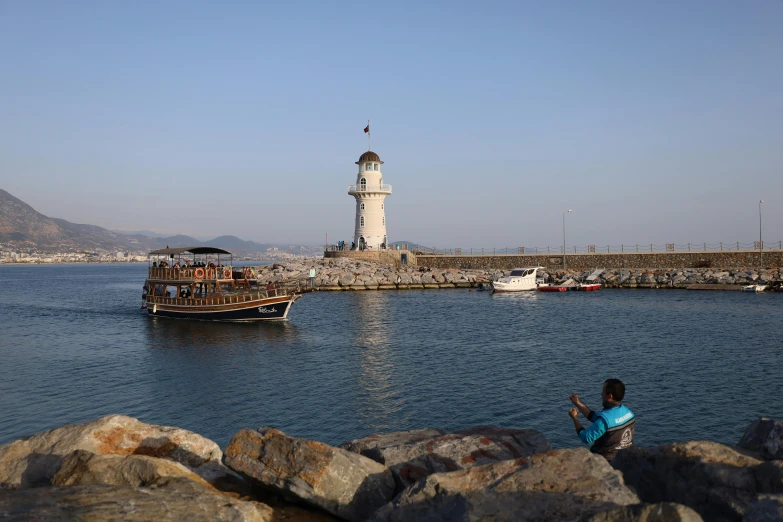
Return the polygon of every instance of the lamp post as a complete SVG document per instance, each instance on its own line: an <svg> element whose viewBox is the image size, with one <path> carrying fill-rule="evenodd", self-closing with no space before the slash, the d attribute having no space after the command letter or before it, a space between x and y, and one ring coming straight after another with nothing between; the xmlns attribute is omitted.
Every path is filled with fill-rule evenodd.
<svg viewBox="0 0 783 522"><path fill-rule="evenodd" d="M763 200L759 200L759 238L760 260L760 269L763 268L763 251L762 230L762 218L761 205L763 204Z"/></svg>
<svg viewBox="0 0 783 522"><path fill-rule="evenodd" d="M563 267L565 271L566 265L566 242L565 221L565 217L566 213L571 213L572 211L570 208L567 212L563 212Z"/></svg>

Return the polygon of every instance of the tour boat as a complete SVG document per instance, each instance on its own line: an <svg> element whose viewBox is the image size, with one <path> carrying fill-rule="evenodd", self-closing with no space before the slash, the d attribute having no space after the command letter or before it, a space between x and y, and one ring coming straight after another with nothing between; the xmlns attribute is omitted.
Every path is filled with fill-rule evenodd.
<svg viewBox="0 0 783 522"><path fill-rule="evenodd" d="M546 285L542 279L536 279L537 270L545 267L536 266L533 267L514 268L508 276L502 277L497 280L490 283L492 292L508 292L529 291Z"/></svg>
<svg viewBox="0 0 783 522"><path fill-rule="evenodd" d="M149 316L219 321L265 321L286 319L291 306L302 294L297 282L285 285L259 285L251 267L232 267L233 256L227 250L211 247L167 248L150 252L148 258L152 263L149 267L144 287L142 309L147 309ZM221 263L220 255L229 255L227 266Z"/></svg>
<svg viewBox="0 0 783 522"><path fill-rule="evenodd" d="M753 285L747 285L742 287L742 291L745 292L762 292L767 289L767 285L751 284Z"/></svg>

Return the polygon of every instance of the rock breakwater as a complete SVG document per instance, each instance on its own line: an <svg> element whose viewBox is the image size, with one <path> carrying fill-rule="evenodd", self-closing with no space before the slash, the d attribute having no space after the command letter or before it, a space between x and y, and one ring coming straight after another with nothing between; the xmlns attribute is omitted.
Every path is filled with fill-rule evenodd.
<svg viewBox="0 0 783 522"><path fill-rule="evenodd" d="M583 448L553 450L541 432L482 425L450 433L433 428L374 435L334 447L321 442L292 437L274 428L240 428L223 455L215 443L183 429L147 424L123 415L113 415L86 423L61 427L0 446L0 519L9 520L250 521L254 522L399 521L543 521L640 522L721 520L754 522L783 520L783 461L780 454L783 420L760 419L749 426L737 446L698 441L623 450L612 464Z"/></svg>
<svg viewBox="0 0 783 522"><path fill-rule="evenodd" d="M315 289L323 291L446 288L472 288L484 286L494 279L510 274L510 270L484 269L443 269L420 267L399 267L345 258L316 259L263 266L255 270L260 283L294 281L307 282L310 268L316 268ZM642 288L679 289L696 288L700 285L715 285L711 289L739 290L742 286L754 284L770 285L770 289L778 289L783 281L783 269L766 269L748 268L723 270L710 268L672 269L638 269L606 268L608 269L540 271L538 275L553 283L559 284L569 280L583 281L596 271L600 270L594 281L608 288Z"/></svg>

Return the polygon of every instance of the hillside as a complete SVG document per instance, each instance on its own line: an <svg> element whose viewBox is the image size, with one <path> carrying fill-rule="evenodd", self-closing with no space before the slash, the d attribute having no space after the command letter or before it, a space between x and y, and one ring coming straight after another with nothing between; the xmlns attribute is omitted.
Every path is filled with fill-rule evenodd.
<svg viewBox="0 0 783 522"><path fill-rule="evenodd" d="M281 245L263 244L243 240L235 236L221 236L208 241L201 241L186 235L155 237L137 233L123 233L88 224L77 224L58 218L51 218L38 212L30 206L4 190L0 188L0 243L15 248L30 248L47 251L111 251L116 250L142 252L170 246L215 246L224 248L238 254L247 254L263 252L272 247ZM288 251L287 246L280 249Z"/></svg>
<svg viewBox="0 0 783 522"><path fill-rule="evenodd" d="M0 189L0 241L4 242L13 241L21 242L28 241L39 243L45 243L56 242L62 239L64 233L56 222L44 215L39 213L27 204L16 198L4 190Z"/></svg>

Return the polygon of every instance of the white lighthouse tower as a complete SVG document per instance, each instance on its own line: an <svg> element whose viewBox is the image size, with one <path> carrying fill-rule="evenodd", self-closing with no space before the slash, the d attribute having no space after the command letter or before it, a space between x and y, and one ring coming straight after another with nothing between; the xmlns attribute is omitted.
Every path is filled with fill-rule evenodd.
<svg viewBox="0 0 783 522"><path fill-rule="evenodd" d="M383 163L375 152L369 150L362 154L356 163L359 167L356 184L348 187L348 194L356 198L356 212L354 242L357 249L362 250L367 249L376 250L388 248L384 203L385 198L392 193L392 185L384 184L381 167Z"/></svg>

